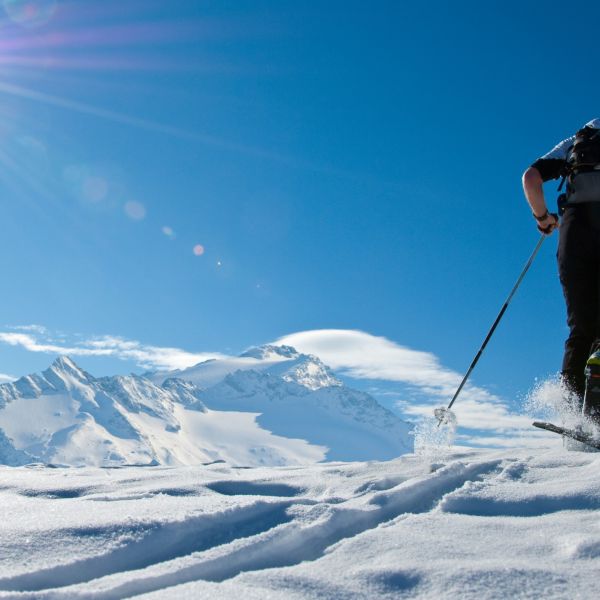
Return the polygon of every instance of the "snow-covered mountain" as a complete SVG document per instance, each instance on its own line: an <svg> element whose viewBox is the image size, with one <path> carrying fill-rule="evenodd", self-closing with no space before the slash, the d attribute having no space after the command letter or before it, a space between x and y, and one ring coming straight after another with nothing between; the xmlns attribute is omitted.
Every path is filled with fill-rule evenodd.
<svg viewBox="0 0 600 600"><path fill-rule="evenodd" d="M325 460L362 460L391 458L412 450L409 426L366 394L349 389L316 357L301 354L289 347L266 346L253 349L234 359L209 361L180 372L96 378L81 369L67 357L58 358L44 373L26 376L13 383L0 385L0 463L15 465L36 462L82 465L165 464L169 465L196 464L222 460L235 465L274 465L303 464Z"/></svg>
<svg viewBox="0 0 600 600"><path fill-rule="evenodd" d="M224 359L213 359L205 361L187 369L168 372L148 373L148 377L157 383L161 383L168 378L177 378L192 382L203 389L221 382L225 377L238 371L264 371L270 374L280 377L285 381L297 383L309 389L314 390L325 387L338 386L343 385L317 356L302 354L290 346L281 346L265 345L249 349L238 357L231 357Z"/></svg>
<svg viewBox="0 0 600 600"><path fill-rule="evenodd" d="M239 357L206 361L185 370L152 374L153 381L161 384L168 376L190 381L203 388L202 398L211 408L226 411L249 411L259 413L258 423L274 433L287 437L297 437L329 448L328 460L363 460L377 457L381 460L392 458L409 450L413 446L408 434L408 425L378 403L369 395L344 386L317 356L303 354L291 347L266 345L248 350Z"/></svg>
<svg viewBox="0 0 600 600"><path fill-rule="evenodd" d="M306 386L277 376L270 372L249 370L237 372L226 376L222 382L206 390L202 397L211 407L227 411L250 411L259 413L258 423L273 433L287 437L299 437L315 444L324 445L330 449L327 456L328 460L361 460L375 456L391 458L407 451L407 425L390 412L382 407L369 395L338 384L313 390Z"/></svg>
<svg viewBox="0 0 600 600"><path fill-rule="evenodd" d="M300 464L322 460L327 450L302 440L285 438L275 435L257 425L255 414L231 412L227 413L209 410L200 399L200 392L193 384L171 378L159 387L146 378L137 376L96 378L82 370L70 359L61 356L43 373L21 378L18 382L0 385L0 428L5 436L0 442L0 458L5 457L7 465L35 461L73 465L170 464L197 464L220 460L233 464Z"/></svg>

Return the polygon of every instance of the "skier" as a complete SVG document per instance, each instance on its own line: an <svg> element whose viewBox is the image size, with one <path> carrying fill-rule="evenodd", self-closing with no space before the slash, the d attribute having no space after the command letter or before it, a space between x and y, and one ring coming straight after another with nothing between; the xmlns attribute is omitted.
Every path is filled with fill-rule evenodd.
<svg viewBox="0 0 600 600"><path fill-rule="evenodd" d="M539 230L546 235L551 235L559 226L558 215L550 213L546 203L542 184L549 180L563 178L561 186L566 182L566 192L559 197L559 210L562 214L560 225L557 257L559 274L566 302L567 320L570 332L566 341L561 374L563 382L574 395L583 412L600 422L600 390L599 386L594 399L592 380L595 370L592 357L587 361L600 339L600 119L593 119L574 135L561 142L549 152L534 162L523 174L523 189ZM588 380L586 392L586 372Z"/></svg>

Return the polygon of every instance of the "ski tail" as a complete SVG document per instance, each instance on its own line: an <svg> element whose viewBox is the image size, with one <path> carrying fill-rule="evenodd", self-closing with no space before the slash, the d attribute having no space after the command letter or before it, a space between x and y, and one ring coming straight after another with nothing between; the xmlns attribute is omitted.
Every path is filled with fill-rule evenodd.
<svg viewBox="0 0 600 600"><path fill-rule="evenodd" d="M546 422L533 422L533 426L548 431L570 438L594 448L600 450L600 439L594 437L581 431L580 431L559 426Z"/></svg>

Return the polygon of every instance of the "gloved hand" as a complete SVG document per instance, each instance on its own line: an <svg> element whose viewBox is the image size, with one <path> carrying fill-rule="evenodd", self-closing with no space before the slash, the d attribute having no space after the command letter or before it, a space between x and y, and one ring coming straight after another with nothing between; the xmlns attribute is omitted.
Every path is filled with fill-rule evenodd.
<svg viewBox="0 0 600 600"><path fill-rule="evenodd" d="M559 219L557 214L553 213L546 212L546 214L542 219L534 215L537 221L537 227L540 232L546 235L549 235L556 229L560 226Z"/></svg>

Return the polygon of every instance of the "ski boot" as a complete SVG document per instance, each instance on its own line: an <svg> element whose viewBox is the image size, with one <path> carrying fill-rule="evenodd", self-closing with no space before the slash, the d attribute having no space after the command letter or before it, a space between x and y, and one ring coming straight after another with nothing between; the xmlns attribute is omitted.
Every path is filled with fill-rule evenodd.
<svg viewBox="0 0 600 600"><path fill-rule="evenodd" d="M597 349L591 354L586 363L585 372L585 392L583 404L583 415L589 419L596 427L600 429L600 349Z"/></svg>

